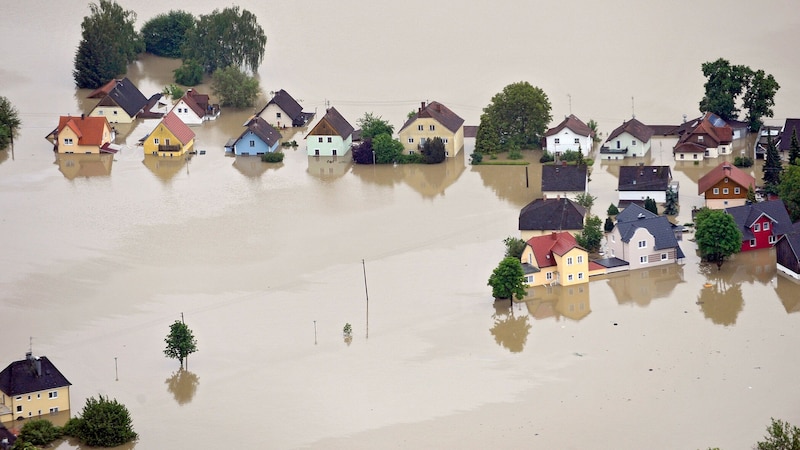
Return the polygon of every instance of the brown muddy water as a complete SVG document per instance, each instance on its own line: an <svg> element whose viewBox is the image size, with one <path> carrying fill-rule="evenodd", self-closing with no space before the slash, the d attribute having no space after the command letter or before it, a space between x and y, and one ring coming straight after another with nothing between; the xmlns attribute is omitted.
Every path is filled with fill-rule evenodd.
<svg viewBox="0 0 800 450"><path fill-rule="evenodd" d="M688 234L682 245L687 257L683 264L596 279L581 287L534 291L525 302L494 305L485 281L503 254L502 238L516 234L518 210L539 194L536 162L528 167L531 186L526 188L524 167L472 167L461 157L438 166L358 167L346 161L307 158L303 144L277 166L223 155L223 145L253 111L224 110L219 120L197 127L197 148L208 152L186 160L148 160L134 143L154 126L150 121L119 128L124 150L112 158L56 157L45 139L61 114L86 112L92 106L73 85L71 73L85 2L51 2L5 2L0 20L0 41L6 43L0 75L0 92L18 106L23 125L13 153L0 150L0 360L4 366L29 350L50 357L71 382L73 415L90 395L114 396L130 409L140 441L124 448L483 448L499 446L545 448L747 448L761 438L771 416L800 424L795 352L800 330L800 285L776 274L774 251L738 255L718 272L700 263ZM798 59L786 59L800 28L786 1L750 11L742 0L724 4L597 2L482 4L413 2L340 2L296 4L244 1L239 4L257 14L268 36L267 55L259 74L264 91L287 89L309 110L323 111L327 101L353 122L369 110L399 125L420 100L440 100L474 125L493 94L521 79L543 88L553 103L554 124L568 112L600 122L604 136L634 112L644 123L667 124L696 116L703 82L699 64L721 56L774 74L782 86L776 99L774 124L796 115ZM644 163L669 164L681 186L679 222L689 222L691 208L703 202L696 194L696 180L718 160L683 166L672 161L669 142L659 141ZM183 313L200 344L184 373L162 354L167 327ZM126 74L149 96L170 82L175 61L143 56ZM600 215L614 201L619 162L596 162L590 185ZM168 7L202 14L218 6L214 1L176 1ZM167 10L158 4L121 4L138 12L140 23ZM720 39L708 32L707 16L720 17L721 8L730 8ZM352 342L344 342L341 329L349 321L355 330ZM304 130L285 137L302 142Z"/></svg>

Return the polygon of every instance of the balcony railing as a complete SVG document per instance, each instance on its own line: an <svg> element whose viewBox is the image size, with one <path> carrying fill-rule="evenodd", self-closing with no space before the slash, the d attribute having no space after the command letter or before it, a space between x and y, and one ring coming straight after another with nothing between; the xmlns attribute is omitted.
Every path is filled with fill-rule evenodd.
<svg viewBox="0 0 800 450"><path fill-rule="evenodd" d="M158 151L161 152L178 152L183 148L179 145L159 145L158 147Z"/></svg>
<svg viewBox="0 0 800 450"><path fill-rule="evenodd" d="M603 145L600 149L600 153L603 154L627 154L628 150L628 148L612 148L604 146Z"/></svg>

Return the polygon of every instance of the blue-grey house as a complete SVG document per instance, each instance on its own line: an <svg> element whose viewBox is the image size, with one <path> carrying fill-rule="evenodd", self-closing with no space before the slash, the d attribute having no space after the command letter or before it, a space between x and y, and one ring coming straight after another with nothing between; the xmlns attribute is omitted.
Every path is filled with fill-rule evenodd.
<svg viewBox="0 0 800 450"><path fill-rule="evenodd" d="M226 153L233 153L238 156L259 155L267 153L275 152L278 148L281 136L277 130L260 117L254 116L244 125L248 128L237 138L232 139L226 143L225 148Z"/></svg>

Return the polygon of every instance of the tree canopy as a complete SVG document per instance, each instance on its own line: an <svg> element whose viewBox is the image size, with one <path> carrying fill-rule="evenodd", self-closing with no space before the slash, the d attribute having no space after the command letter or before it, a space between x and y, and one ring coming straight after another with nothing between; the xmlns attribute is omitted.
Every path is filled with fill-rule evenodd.
<svg viewBox="0 0 800 450"><path fill-rule="evenodd" d="M17 133L21 123L18 112L9 100L5 96L0 96L0 151L6 148L11 144L13 144L13 138Z"/></svg>
<svg viewBox="0 0 800 450"><path fill-rule="evenodd" d="M366 112L363 117L357 120L357 124L361 129L361 136L363 140L371 139L381 134L387 134L392 137L395 128L387 121L383 120L381 116L377 116L370 112Z"/></svg>
<svg viewBox="0 0 800 450"><path fill-rule="evenodd" d="M252 107L260 92L260 87L257 79L248 75L235 66L229 66L216 70L212 76L212 90L219 99L221 105L237 108Z"/></svg>
<svg viewBox="0 0 800 450"><path fill-rule="evenodd" d="M99 0L99 3L91 3L89 6L91 14L83 19L81 26L82 30L82 37L75 56L73 75L77 87L94 89L126 72L126 65L135 60L145 47L141 37L135 30L136 12L125 10L117 3L111 0Z"/></svg>
<svg viewBox="0 0 800 450"><path fill-rule="evenodd" d="M506 247L505 256L508 257L514 257L518 259L521 258L523 252L527 244L523 239L510 236L502 240Z"/></svg>
<svg viewBox="0 0 800 450"><path fill-rule="evenodd" d="M222 11L215 9L211 14L201 15L197 21L196 26L187 30L185 45L183 47L183 58L197 61L203 68L206 73L213 73L219 69L231 66L256 72L264 57L267 38L262 27L258 24L256 15L245 9L240 10L238 6L225 7Z"/></svg>
<svg viewBox="0 0 800 450"><path fill-rule="evenodd" d="M197 351L197 343L190 328L184 322L176 320L170 327L170 331L168 335L165 339L166 346L164 353L168 358L179 359L182 368L184 361L188 355Z"/></svg>
<svg viewBox="0 0 800 450"><path fill-rule="evenodd" d="M782 176L777 189L779 196L784 203L793 222L800 220L800 166L796 165L789 165L786 169Z"/></svg>
<svg viewBox="0 0 800 450"><path fill-rule="evenodd" d="M365 139L359 144L353 147L352 151L352 155L353 161L357 164L373 164L373 158L372 139Z"/></svg>
<svg viewBox="0 0 800 450"><path fill-rule="evenodd" d="M92 397L88 398L84 407L79 417L71 419L63 428L64 433L79 439L89 446L98 447L114 447L137 439L138 435L134 432L129 410L115 399L111 400L99 394L98 399Z"/></svg>
<svg viewBox="0 0 800 450"><path fill-rule="evenodd" d="M780 155L776 145L768 134L768 140L765 158L765 162L762 169L763 173L764 189L769 193L776 193L778 184L780 183L781 175L783 168Z"/></svg>
<svg viewBox="0 0 800 450"><path fill-rule="evenodd" d="M790 143L789 157L788 155L790 165L800 165L800 143L797 136L797 130L793 128Z"/></svg>
<svg viewBox="0 0 800 450"><path fill-rule="evenodd" d="M180 58L182 55L182 49L185 44L186 35L196 24L195 17L189 12L177 10L173 10L166 14L160 14L146 22L141 29L141 33L145 46L145 51L160 56L172 58Z"/></svg>
<svg viewBox="0 0 800 450"><path fill-rule="evenodd" d="M390 135L383 133L372 139L372 149L375 153L375 162L378 164L390 164L396 162L402 154L403 146L398 140L392 138Z"/></svg>
<svg viewBox="0 0 800 450"><path fill-rule="evenodd" d="M443 162L446 158L446 153L444 141L439 137L435 137L424 141L421 152L424 156L425 162L427 164L437 164Z"/></svg>
<svg viewBox="0 0 800 450"><path fill-rule="evenodd" d="M492 287L492 294L495 298L500 299L512 298L512 296L516 296L520 300L526 295L524 279L524 273L519 257L506 256L494 270L488 281L488 285Z"/></svg>
<svg viewBox="0 0 800 450"><path fill-rule="evenodd" d="M575 235L576 242L587 251L591 252L595 252L599 250L603 235L601 227L604 224L598 216L589 215L586 220L583 230L578 234Z"/></svg>
<svg viewBox="0 0 800 450"><path fill-rule="evenodd" d="M186 86L194 86L202 82L204 73L201 65L195 61L190 59L185 59L181 66L173 71L175 81L180 84Z"/></svg>
<svg viewBox="0 0 800 450"><path fill-rule="evenodd" d="M679 203L678 205L679 198L678 193L673 190L671 186L666 190L666 200L664 206L664 214L673 216L678 214L679 208Z"/></svg>
<svg viewBox="0 0 800 450"><path fill-rule="evenodd" d="M483 153L495 153L501 150L507 150L515 145L520 148L530 148L539 144L540 140L552 118L551 113L551 106L547 95L539 88L533 86L527 82L517 82L509 85L493 97L490 104L484 108L476 138L476 151Z"/></svg>
<svg viewBox="0 0 800 450"><path fill-rule="evenodd" d="M654 214L658 215L658 209L656 201L648 196L644 201L644 208Z"/></svg>
<svg viewBox="0 0 800 450"><path fill-rule="evenodd" d="M702 257L709 262L715 262L719 270L723 264L726 258L740 251L742 243L742 234L735 222L733 217L721 210L715 210L703 208L697 212L695 219L696 230L695 237L697 245Z"/></svg>

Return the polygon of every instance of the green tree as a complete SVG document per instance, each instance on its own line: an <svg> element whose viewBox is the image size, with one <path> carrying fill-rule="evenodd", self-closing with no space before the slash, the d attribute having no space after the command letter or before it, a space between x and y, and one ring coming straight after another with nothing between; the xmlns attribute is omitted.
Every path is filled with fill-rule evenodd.
<svg viewBox="0 0 800 450"><path fill-rule="evenodd" d="M499 149L508 150L513 144L523 148L531 148L539 145L540 140L552 118L549 99L542 89L533 86L527 82L517 82L506 86L502 91L493 97L490 104L484 108L476 139L476 151L483 153L491 153L493 148L499 145Z"/></svg>
<svg viewBox="0 0 800 450"><path fill-rule="evenodd" d="M587 123L588 128L592 131L592 136L593 142L597 143L601 141L601 139L599 136L599 128L598 124L594 119L590 119Z"/></svg>
<svg viewBox="0 0 800 450"><path fill-rule="evenodd" d="M581 233L575 235L576 242L589 252L596 252L599 250L603 235L601 228L602 224L603 224L600 218L596 216L589 215L586 220L584 227Z"/></svg>
<svg viewBox="0 0 800 450"><path fill-rule="evenodd" d="M91 15L84 17L81 25L82 31L82 39L79 44L75 57L73 75L77 87L94 89L126 72L127 64L135 60L138 54L145 50L144 44L140 36L135 30L136 15L133 11L125 10L113 0L99 0L99 3L89 3Z"/></svg>
<svg viewBox="0 0 800 450"><path fill-rule="evenodd" d="M613 231L614 227L614 223L610 216L605 219L604 226L604 230L605 232L609 232Z"/></svg>
<svg viewBox="0 0 800 450"><path fill-rule="evenodd" d="M93 447L114 447L137 439L138 435L133 430L131 417L127 408L115 399L111 400L99 394L98 399L92 397L88 398L80 416L75 419L71 419L64 428L65 433L76 438Z"/></svg>
<svg viewBox="0 0 800 450"><path fill-rule="evenodd" d="M774 97L780 87L779 85L771 74L767 74L761 69L751 73L747 89L743 96L742 101L743 107L747 109L747 119L751 131L758 131L763 123L762 117L773 117Z"/></svg>
<svg viewBox="0 0 800 450"><path fill-rule="evenodd" d="M588 210L592 207L597 198L586 192L576 195L576 203L582 206Z"/></svg>
<svg viewBox="0 0 800 450"><path fill-rule="evenodd" d="M13 140L16 135L21 124L17 110L7 98L3 96L0 96L0 151L10 146L9 145L13 146Z"/></svg>
<svg viewBox="0 0 800 450"><path fill-rule="evenodd" d="M522 239L509 236L503 240L504 245L505 243L506 248L505 257L514 257L518 259L521 258L523 252L527 244L526 241L522 240Z"/></svg>
<svg viewBox="0 0 800 450"><path fill-rule="evenodd" d="M49 444L62 436L62 430L57 426L53 425L50 421L43 419L32 419L25 423L22 428L18 437L21 440L39 446L43 446Z"/></svg>
<svg viewBox="0 0 800 450"><path fill-rule="evenodd" d="M728 60L721 58L715 61L702 63L702 74L708 79L704 86L705 94L700 103L700 112L711 112L726 120L738 118L739 110L736 106L736 100L744 91L747 85L750 69L745 66L737 65L731 65Z"/></svg>
<svg viewBox="0 0 800 450"><path fill-rule="evenodd" d="M762 441L757 442L756 447L757 450L800 450L800 428L793 425L788 422L771 418L771 423L767 428L767 434Z"/></svg>
<svg viewBox="0 0 800 450"><path fill-rule="evenodd" d="M225 7L222 11L215 9L210 15L201 15L197 21L196 26L187 30L186 41L183 50L183 58L197 61L203 68L206 73L213 73L218 69L234 66L240 69L249 69L254 74L263 60L267 38L255 15L246 9L240 10L238 6Z"/></svg>
<svg viewBox="0 0 800 450"><path fill-rule="evenodd" d="M164 87L162 94L166 96L170 96L173 99L180 99L186 93L183 89L178 86L174 84L169 85Z"/></svg>
<svg viewBox="0 0 800 450"><path fill-rule="evenodd" d="M658 215L658 208L656 203L654 199L647 197L644 201L644 208L649 211L657 215Z"/></svg>
<svg viewBox="0 0 800 450"><path fill-rule="evenodd" d="M664 214L673 216L678 214L679 209L678 200L679 202L678 193L673 190L671 185L666 192L666 199L664 207Z"/></svg>
<svg viewBox="0 0 800 450"><path fill-rule="evenodd" d="M703 208L695 215L695 223L696 227L695 238L701 256L709 262L715 262L720 270L726 258L740 251L742 243L742 234L732 216L721 210L714 210Z"/></svg>
<svg viewBox="0 0 800 450"><path fill-rule="evenodd" d="M762 168L763 172L764 190L769 193L777 193L777 187L780 182L781 177L781 173L783 169L780 154L774 142L768 134L767 148L765 158L765 162Z"/></svg>
<svg viewBox="0 0 800 450"><path fill-rule="evenodd" d="M789 165L800 165L800 143L798 142L797 131L796 129L793 129L790 143L789 160Z"/></svg>
<svg viewBox="0 0 800 450"><path fill-rule="evenodd" d="M396 162L402 154L403 150L403 145L397 140L392 138L390 135L383 133L372 139L372 149L375 153L375 160L376 164L390 164Z"/></svg>
<svg viewBox="0 0 800 450"><path fill-rule="evenodd" d="M445 145L442 139L438 137L434 137L425 141L421 152L424 156L426 164L437 164L443 162L446 158L446 154Z"/></svg>
<svg viewBox="0 0 800 450"><path fill-rule="evenodd" d="M182 368L183 367L184 359L188 359L188 355L197 351L197 344L191 329L182 321L176 320L170 327L170 331L165 340L166 346L164 353L168 358L179 359Z"/></svg>
<svg viewBox="0 0 800 450"><path fill-rule="evenodd" d="M781 178L780 184L778 185L777 192L779 196L784 203L793 222L800 220L800 166L793 165L788 166Z"/></svg>
<svg viewBox="0 0 800 450"><path fill-rule="evenodd" d="M492 295L497 299L501 299L512 298L515 294L518 300L523 298L525 294L524 272L519 258L506 256L494 270L488 281L488 285L492 287Z"/></svg>
<svg viewBox="0 0 800 450"><path fill-rule="evenodd" d="M180 84L186 86L195 86L202 82L204 73L201 65L195 61L190 59L184 59L181 66L173 71L175 81Z"/></svg>
<svg viewBox="0 0 800 450"><path fill-rule="evenodd" d="M748 190L746 198L746 200L750 202L751 204L756 203L757 199L755 191L753 185L749 185L751 186L748 186Z"/></svg>
<svg viewBox="0 0 800 450"><path fill-rule="evenodd" d="M620 211L619 210L617 206L612 203L611 203L607 210L607 213L609 216L613 216L618 215Z"/></svg>
<svg viewBox="0 0 800 450"><path fill-rule="evenodd" d="M366 112L363 117L357 120L357 124L361 129L361 134L362 140L371 139L381 134L387 134L392 137L395 128L387 121L383 120L381 116L377 116L370 112Z"/></svg>
<svg viewBox="0 0 800 450"><path fill-rule="evenodd" d="M222 106L230 106L236 108L252 107L261 90L257 79L248 75L235 66L229 66L222 69L217 69L212 76L212 90L219 99Z"/></svg>
<svg viewBox="0 0 800 450"><path fill-rule="evenodd" d="M180 58L182 54L182 48L185 44L186 35L196 24L195 17L189 12L177 10L173 10L166 14L160 14L149 20L142 26L141 31L142 38L144 42L146 51L155 55L172 58Z"/></svg>

